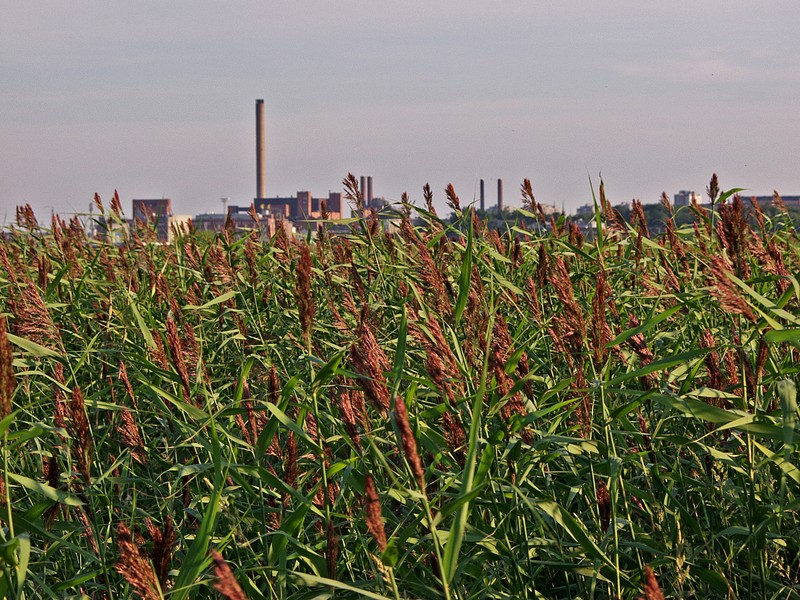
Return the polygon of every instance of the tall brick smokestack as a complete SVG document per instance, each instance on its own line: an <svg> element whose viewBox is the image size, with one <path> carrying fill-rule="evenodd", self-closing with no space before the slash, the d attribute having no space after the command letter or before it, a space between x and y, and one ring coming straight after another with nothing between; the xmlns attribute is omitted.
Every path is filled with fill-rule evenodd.
<svg viewBox="0 0 800 600"><path fill-rule="evenodd" d="M264 99L256 99L256 150L257 172L257 198L266 198L265 181L265 136L264 131L265 127L264 122Z"/></svg>
<svg viewBox="0 0 800 600"><path fill-rule="evenodd" d="M503 208L503 192L502 179L498 178L497 183L497 206L498 210L502 212Z"/></svg>
<svg viewBox="0 0 800 600"><path fill-rule="evenodd" d="M360 190L363 204L364 208L368 208L368 203L366 191L366 176L360 176Z"/></svg>
<svg viewBox="0 0 800 600"><path fill-rule="evenodd" d="M480 209L482 212L485 211L485 197L484 180L480 178Z"/></svg>
<svg viewBox="0 0 800 600"><path fill-rule="evenodd" d="M367 195L366 193L367 200L367 205L372 207L373 195L373 180L372 176L367 176Z"/></svg>

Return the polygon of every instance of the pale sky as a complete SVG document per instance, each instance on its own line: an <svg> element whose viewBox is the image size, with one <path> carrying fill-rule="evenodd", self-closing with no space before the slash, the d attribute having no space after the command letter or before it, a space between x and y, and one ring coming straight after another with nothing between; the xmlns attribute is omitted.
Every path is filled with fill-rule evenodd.
<svg viewBox="0 0 800 600"><path fill-rule="evenodd" d="M5 2L0 6L0 222L13 220L15 205L29 202L43 221L55 212L86 211L95 191L108 201L116 188L129 215L131 198L171 197L176 214L221 211L220 197L248 206L255 194L255 99L265 99L267 147L267 195L289 195L304 189L320 196L339 189L346 172L374 177L374 194L397 200L403 191L420 201L422 185L430 181L439 206L444 207L444 187L452 181L464 204L477 199L479 178L486 179L487 205L495 204L497 177L503 178L506 205L520 205L520 181L530 177L537 200L572 209L591 200L589 181L603 175L610 200L656 202L662 191L703 190L715 170L723 188L744 187L754 194L800 194L800 2L778 1L494 1L227 1L75 1Z"/></svg>

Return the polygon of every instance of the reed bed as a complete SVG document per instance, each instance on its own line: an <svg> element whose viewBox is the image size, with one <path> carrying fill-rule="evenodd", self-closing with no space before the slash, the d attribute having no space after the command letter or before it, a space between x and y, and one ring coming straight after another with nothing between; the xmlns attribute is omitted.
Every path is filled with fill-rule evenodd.
<svg viewBox="0 0 800 600"><path fill-rule="evenodd" d="M796 391L800 337L798 236L786 212L770 219L712 181L713 212L694 205L695 224L676 226L671 215L662 236L651 236L639 205L625 222L599 190L592 240L567 220L545 217L527 180L520 188L528 213L542 225L535 233L517 224L495 232L448 187L445 198L456 216L450 222L437 217L429 187L424 190L425 209L405 201L397 207L396 232L386 234L376 213L363 210L356 181L344 181L357 213L346 234L332 234L324 222L304 239L226 231L213 237L179 229L170 245L158 245L146 229L115 244L88 240L78 219L40 226L29 207L18 210L18 225L0 242L0 433L3 437L0 488L0 593L12 598L450 598L800 598L798 429ZM123 219L116 195L108 208L96 199L107 221Z"/></svg>

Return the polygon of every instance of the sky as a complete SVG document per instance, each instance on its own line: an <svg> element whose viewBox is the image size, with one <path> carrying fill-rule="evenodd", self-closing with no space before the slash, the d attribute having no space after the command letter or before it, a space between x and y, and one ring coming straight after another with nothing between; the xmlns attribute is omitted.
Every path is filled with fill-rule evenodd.
<svg viewBox="0 0 800 600"><path fill-rule="evenodd" d="M116 188L129 215L132 198L171 198L175 214L222 211L221 197L248 206L256 193L255 99L266 101L266 195L290 195L305 189L320 197L341 189L346 173L374 176L374 194L398 201L403 192L421 203L423 185L430 182L438 206L444 208L444 187L452 182L464 205L478 199L479 179L485 179L487 206L496 202L496 178L503 178L505 205L520 205L519 185L530 178L537 201L572 210L590 201L601 177L611 202L656 202L662 192L703 191L715 171L723 189L740 187L755 195L800 193L800 2L788 1L626 1L363 1L179 0L6 2L0 9L0 223L13 221L15 206L29 202L39 217L87 211L95 192L108 202Z"/></svg>

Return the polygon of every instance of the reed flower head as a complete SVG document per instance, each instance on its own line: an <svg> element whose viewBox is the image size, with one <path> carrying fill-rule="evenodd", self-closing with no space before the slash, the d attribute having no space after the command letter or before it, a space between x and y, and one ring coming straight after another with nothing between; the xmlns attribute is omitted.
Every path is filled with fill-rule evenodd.
<svg viewBox="0 0 800 600"><path fill-rule="evenodd" d="M375 539L379 549L382 553L387 547L387 537L385 532L380 503L374 483L371 475L365 475L365 500L366 520L368 529Z"/></svg>
<svg viewBox="0 0 800 600"><path fill-rule="evenodd" d="M445 189L447 200L447 204L452 210L458 214L461 210L460 201L455 191L454 187L451 182Z"/></svg>
<svg viewBox="0 0 800 600"><path fill-rule="evenodd" d="M296 287L295 294L303 336L306 341L306 345L310 347L314 315L314 300L311 290L312 262L310 250L307 244L300 245L300 256L297 263L296 278Z"/></svg>
<svg viewBox="0 0 800 600"><path fill-rule="evenodd" d="M421 492L424 493L425 487L424 471L408 416L407 408L405 402L402 397L398 396L395 399L395 409L396 421L400 434L402 449Z"/></svg>
<svg viewBox="0 0 800 600"><path fill-rule="evenodd" d="M423 195L426 205L426 210L435 216L437 216L436 210L433 201L433 193L429 184L427 182L423 187Z"/></svg>
<svg viewBox="0 0 800 600"><path fill-rule="evenodd" d="M607 532L610 525L611 509L611 498L606 485L602 480L597 482L596 491L596 500L601 523L601 528L603 532Z"/></svg>
<svg viewBox="0 0 800 600"><path fill-rule="evenodd" d="M211 553L214 565L214 575L216 579L214 586L217 591L227 600L247 600L247 596L238 583L232 571L220 553L212 549Z"/></svg>
<svg viewBox="0 0 800 600"><path fill-rule="evenodd" d="M713 173L708 187L707 188L707 193L710 199L712 204L716 201L720 193L718 178L716 173Z"/></svg>
<svg viewBox="0 0 800 600"><path fill-rule="evenodd" d="M711 256L711 271L713 278L710 289L712 294L719 302L723 309L730 313L736 314L740 314L754 323L758 320L755 314L739 292L729 276L731 273L731 267L723 257L717 256Z"/></svg>
<svg viewBox="0 0 800 600"><path fill-rule="evenodd" d="M644 586L643 591L645 595L638 600L665 600L665 597L660 587L652 570L649 566L645 566L644 571Z"/></svg>
<svg viewBox="0 0 800 600"><path fill-rule="evenodd" d="M145 519L145 524L153 544L152 549L152 561L155 574L160 584L161 589L165 590L167 586L167 580L177 537L176 532L173 526L171 517L169 515L165 518L163 528L158 528L149 517Z"/></svg>
<svg viewBox="0 0 800 600"><path fill-rule="evenodd" d="M342 183L345 189L345 199L349 201L352 207L357 211L359 215L363 213L364 208L363 201L363 194L364 190L359 189L359 184L356 178L353 174L348 172Z"/></svg>
<svg viewBox="0 0 800 600"><path fill-rule="evenodd" d="M4 418L13 412L12 399L15 387L15 375L13 367L13 352L8 338L5 318L0 315L0 419Z"/></svg>
<svg viewBox="0 0 800 600"><path fill-rule="evenodd" d="M357 329L358 341L351 346L351 361L355 370L361 375L359 381L368 399L384 414L388 411L390 403L390 396L385 375L391 368L389 361L379 344L369 324L369 308L365 304L361 312L360 323Z"/></svg>
<svg viewBox="0 0 800 600"><path fill-rule="evenodd" d="M329 518L326 530L326 545L325 550L327 578L335 580L337 572L337 565L339 554L339 539L332 521Z"/></svg>
<svg viewBox="0 0 800 600"><path fill-rule="evenodd" d="M184 357L184 351L180 339L176 323L172 314L168 314L166 322L167 336L167 341L169 346L173 364L182 384L184 399L187 400L191 397L191 384Z"/></svg>
<svg viewBox="0 0 800 600"><path fill-rule="evenodd" d="M139 596L144 600L161 600L161 591L151 564L147 556L134 541L130 530L124 523L120 523L117 529L117 543L119 550L120 558L115 567L116 571L122 575Z"/></svg>
<svg viewBox="0 0 800 600"><path fill-rule="evenodd" d="M525 210L534 211L536 206L536 201L533 193L530 179L525 178L521 186L522 200L522 205Z"/></svg>
<svg viewBox="0 0 800 600"><path fill-rule="evenodd" d="M70 422L68 427L72 440L71 451L79 472L87 485L91 483L90 466L91 466L93 446L89 422L86 413L84 400L81 389L76 386L73 390L70 406Z"/></svg>

